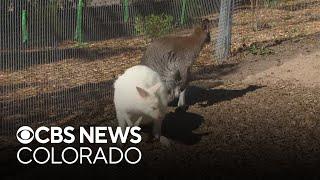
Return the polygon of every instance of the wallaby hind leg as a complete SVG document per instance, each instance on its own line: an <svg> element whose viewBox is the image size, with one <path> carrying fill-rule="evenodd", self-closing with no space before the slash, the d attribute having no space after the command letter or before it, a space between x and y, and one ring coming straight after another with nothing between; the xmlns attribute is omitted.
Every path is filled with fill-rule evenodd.
<svg viewBox="0 0 320 180"><path fill-rule="evenodd" d="M180 94L178 104L178 110L186 111L188 109L188 105L187 107L185 98L186 90L186 89L184 89Z"/></svg>
<svg viewBox="0 0 320 180"><path fill-rule="evenodd" d="M179 96L178 107L185 106L186 102L185 104L185 91L187 90L183 90L180 94Z"/></svg>

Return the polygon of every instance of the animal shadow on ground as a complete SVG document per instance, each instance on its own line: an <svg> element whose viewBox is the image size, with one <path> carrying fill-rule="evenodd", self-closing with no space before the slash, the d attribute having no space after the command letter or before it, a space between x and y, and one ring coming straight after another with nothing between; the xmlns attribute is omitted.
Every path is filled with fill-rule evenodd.
<svg viewBox="0 0 320 180"><path fill-rule="evenodd" d="M189 105L193 105L197 103L202 102L199 106L205 107L210 106L216 103L224 101L231 100L235 98L241 97L250 92L256 91L256 90L265 87L263 86L250 85L247 88L238 90L218 89L206 89L194 86L189 86L186 92L186 103Z"/></svg>
<svg viewBox="0 0 320 180"><path fill-rule="evenodd" d="M195 71L192 71L191 74L190 81L203 80L209 80L218 79L223 76L230 74L234 72L238 69L238 64L236 63L232 63L234 64L228 64L214 65L210 65L204 66L200 68Z"/></svg>
<svg viewBox="0 0 320 180"><path fill-rule="evenodd" d="M202 136L207 135L207 133L199 134L194 133L193 130L197 129L203 122L204 121L203 116L194 113L175 111L177 112L171 112L167 114L163 122L162 127L162 134L166 137L172 140L183 144L190 145L195 144L201 140Z"/></svg>

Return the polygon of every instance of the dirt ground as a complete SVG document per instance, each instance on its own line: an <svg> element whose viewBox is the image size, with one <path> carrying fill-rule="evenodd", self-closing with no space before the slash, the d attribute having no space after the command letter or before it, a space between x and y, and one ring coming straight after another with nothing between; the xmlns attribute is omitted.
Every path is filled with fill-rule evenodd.
<svg viewBox="0 0 320 180"><path fill-rule="evenodd" d="M289 82L298 86L313 87L320 87L319 68L320 70L320 52L313 52L313 53L306 55L299 54L289 62L287 62L279 66L273 67L267 70L260 73L249 76L243 82L250 83L255 83L259 82L262 84L280 84L284 81Z"/></svg>
<svg viewBox="0 0 320 180"><path fill-rule="evenodd" d="M288 40L270 46L274 53L269 55L258 55L248 51L243 51L230 58L228 62L220 65L214 73L220 80L220 84L213 80L193 81L187 95L187 103L191 105L186 113L175 112L173 106L171 112L167 116L163 125L163 134L171 140L170 148L161 146L158 142L148 143L144 141L139 146L143 153L143 159L139 166L116 166L112 168L105 167L63 168L41 169L42 173L36 175L40 177L46 177L47 173L69 172L74 170L78 175L83 177L104 176L112 177L123 171L127 174L142 174L146 176L185 175L194 176L207 176L258 175L262 176L269 175L296 175L304 176L309 175L319 175L320 169L320 73L320 33ZM60 125L86 126L95 125L116 125L113 104L109 104L100 112L77 117L65 122L60 122ZM21 167L16 170L9 169L15 166L15 145L8 143L12 145L1 147L1 165L6 165L6 177L35 177L35 172L39 172L39 167L33 168L27 168ZM10 141L2 139L2 145Z"/></svg>
<svg viewBox="0 0 320 180"><path fill-rule="evenodd" d="M296 174L303 173L316 174L320 172L320 140L319 136L320 130L320 66L320 36L319 34L307 38L289 41L273 47L275 54L271 56L258 56L244 53L241 61L232 73L219 77L226 83L209 89L211 81L193 82L195 86L191 87L187 97L195 97L189 100L190 107L187 114L172 113L166 121L166 133L173 138L175 142L172 149L165 153L163 151L157 152L153 149L148 154L150 159L167 158L164 162L158 161L152 163L164 163L168 167L167 171L173 173L189 174L186 170L191 169L190 174L197 173L209 175L220 174L244 174L248 175L260 174L289 173Z"/></svg>

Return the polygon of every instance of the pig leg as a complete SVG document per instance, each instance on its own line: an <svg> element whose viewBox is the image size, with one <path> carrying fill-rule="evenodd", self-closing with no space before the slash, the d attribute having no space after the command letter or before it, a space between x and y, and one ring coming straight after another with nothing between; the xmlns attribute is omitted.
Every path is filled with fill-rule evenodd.
<svg viewBox="0 0 320 180"><path fill-rule="evenodd" d="M152 133L155 138L158 139L160 138L161 134L161 132L162 120L154 120Z"/></svg>
<svg viewBox="0 0 320 180"><path fill-rule="evenodd" d="M118 126L121 127L122 131L124 132L126 127L127 119L127 114L122 112L117 112L117 114Z"/></svg>
<svg viewBox="0 0 320 180"><path fill-rule="evenodd" d="M154 123L153 130L153 135L156 139L160 141L161 145L168 147L170 146L170 140L163 136L161 136L161 132L162 120L158 121L160 120L156 120Z"/></svg>
<svg viewBox="0 0 320 180"><path fill-rule="evenodd" d="M127 120L128 118L127 113L119 112L117 112L118 126L121 128L122 132L125 132ZM120 137L117 141L118 148L119 147L123 147L123 145L120 139Z"/></svg>

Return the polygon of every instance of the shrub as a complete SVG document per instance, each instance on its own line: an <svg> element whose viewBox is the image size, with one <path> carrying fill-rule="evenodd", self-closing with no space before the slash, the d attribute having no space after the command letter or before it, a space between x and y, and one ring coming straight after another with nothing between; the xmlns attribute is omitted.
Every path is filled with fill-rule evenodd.
<svg viewBox="0 0 320 180"><path fill-rule="evenodd" d="M271 7L276 6L279 2L279 0L265 0L264 3L265 7Z"/></svg>
<svg viewBox="0 0 320 180"><path fill-rule="evenodd" d="M135 19L135 31L137 35L144 35L150 38L156 38L164 35L167 34L172 31L173 27L173 17L165 14L157 15L151 14L153 15L145 16L147 17L137 16Z"/></svg>

